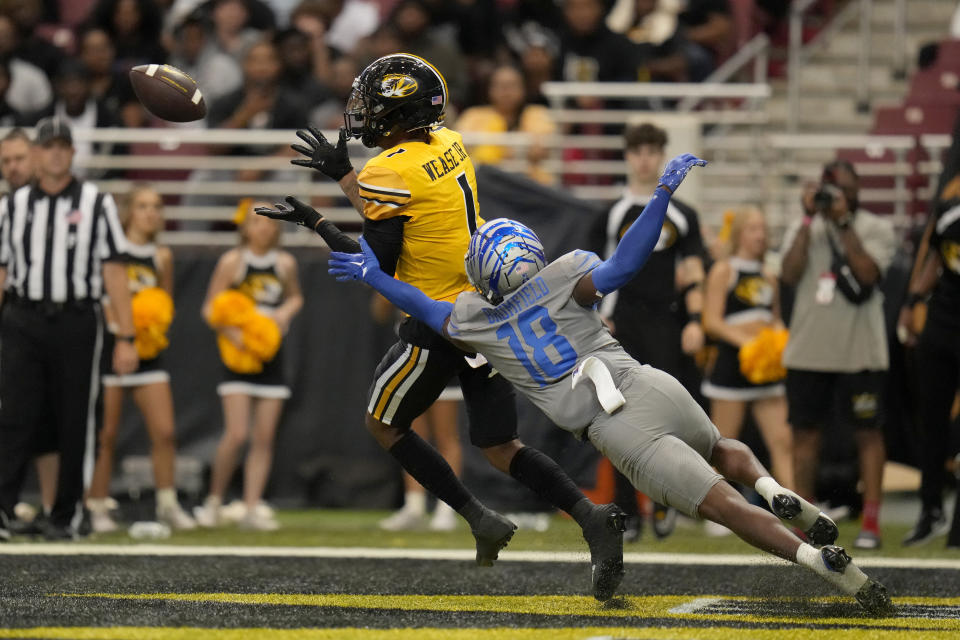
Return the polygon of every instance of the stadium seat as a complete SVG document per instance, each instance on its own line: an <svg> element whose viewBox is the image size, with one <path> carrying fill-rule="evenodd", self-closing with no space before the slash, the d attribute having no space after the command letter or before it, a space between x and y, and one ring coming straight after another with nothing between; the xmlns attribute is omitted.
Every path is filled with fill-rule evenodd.
<svg viewBox="0 0 960 640"><path fill-rule="evenodd" d="M916 72L911 79L909 90L905 101L905 105L926 106L960 106L960 71L941 69L937 67Z"/></svg>
<svg viewBox="0 0 960 640"><path fill-rule="evenodd" d="M923 134L942 133L952 133L958 110L956 105L910 105L901 107L879 107L875 112L875 121L870 133L882 135L911 135L918 136Z"/></svg>

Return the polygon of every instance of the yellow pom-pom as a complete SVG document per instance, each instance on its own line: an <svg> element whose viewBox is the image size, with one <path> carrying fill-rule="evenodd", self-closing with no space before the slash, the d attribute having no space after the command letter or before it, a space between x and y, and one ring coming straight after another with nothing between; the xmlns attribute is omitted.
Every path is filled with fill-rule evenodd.
<svg viewBox="0 0 960 640"><path fill-rule="evenodd" d="M245 349L250 351L264 363L272 360L280 346L282 336L278 325L273 319L256 312L251 314L243 327L243 341Z"/></svg>
<svg viewBox="0 0 960 640"><path fill-rule="evenodd" d="M216 326L242 327L247 321L250 315L255 312L255 305L253 300L248 296L234 289L227 289L217 295L212 302L209 323Z"/></svg>
<svg viewBox="0 0 960 640"><path fill-rule="evenodd" d="M790 335L786 329L775 330L770 328L764 328L753 339L742 346L739 351L740 370L747 379L754 384L765 384L781 380L787 375L782 363L782 355Z"/></svg>
<svg viewBox="0 0 960 640"><path fill-rule="evenodd" d="M263 371L263 361L256 357L253 353L246 349L240 349L225 334L221 333L218 336L218 345L222 361L232 372L243 374L254 374Z"/></svg>
<svg viewBox="0 0 960 640"><path fill-rule="evenodd" d="M155 358L169 344L166 335L173 318L174 312L173 301L167 292L158 287L144 288L133 296L132 303L133 320L135 329L135 345L140 359L147 360Z"/></svg>

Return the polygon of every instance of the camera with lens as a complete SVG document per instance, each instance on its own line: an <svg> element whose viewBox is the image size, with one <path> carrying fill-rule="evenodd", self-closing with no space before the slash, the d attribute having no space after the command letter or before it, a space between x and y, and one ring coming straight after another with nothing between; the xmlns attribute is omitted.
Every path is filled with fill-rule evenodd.
<svg viewBox="0 0 960 640"><path fill-rule="evenodd" d="M815 210L824 212L832 210L835 194L838 190L836 186L828 184L821 184L817 191L813 197L813 202Z"/></svg>

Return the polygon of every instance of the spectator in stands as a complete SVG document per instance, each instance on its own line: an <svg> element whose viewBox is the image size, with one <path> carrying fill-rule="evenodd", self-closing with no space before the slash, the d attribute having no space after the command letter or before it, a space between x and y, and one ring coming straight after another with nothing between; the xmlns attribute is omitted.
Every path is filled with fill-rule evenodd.
<svg viewBox="0 0 960 640"><path fill-rule="evenodd" d="M518 58L525 77L527 102L547 106L548 102L541 89L543 83L553 80L556 74L557 62L559 51L559 41L555 33L533 22L528 22L518 29L508 29L506 36L509 47Z"/></svg>
<svg viewBox="0 0 960 640"><path fill-rule="evenodd" d="M122 416L125 395L128 390L141 414L151 441L151 454L156 493L156 519L178 530L195 529L196 523L181 507L177 498L174 471L176 448L174 409L169 379L162 352L149 357L143 356L134 372L123 375L116 373L107 357L103 357L100 370L102 383L102 420L95 468L86 501L94 532L111 532L119 527L110 514L110 488L116 440ZM159 288L173 297L173 255L169 247L158 246L155 241L164 224L162 197L150 184L139 183L132 188L123 205L120 218L128 242L126 246L126 274L132 298L145 289ZM114 335L115 319L109 307L104 307L106 323L104 354L111 350L116 340Z"/></svg>
<svg viewBox="0 0 960 640"><path fill-rule="evenodd" d="M40 0L6 0L2 6L3 13L9 16L15 27L18 37L18 43L13 53L15 57L30 63L44 71L48 78L52 78L65 52L50 42L36 34L36 30L41 21L43 14L43 7Z"/></svg>
<svg viewBox="0 0 960 640"><path fill-rule="evenodd" d="M826 165L820 185L808 185L803 194L804 217L790 225L783 240L782 281L796 288L789 340L782 360L788 370L787 389L789 420L794 430L794 470L797 493L809 499L814 496L822 430L841 424L855 429L864 504L861 530L853 545L857 548L872 549L880 548L879 512L885 451L881 392L889 362L882 294L877 286L895 253L895 238L892 223L859 207L859 178L850 162L836 161Z"/></svg>
<svg viewBox="0 0 960 640"><path fill-rule="evenodd" d="M400 42L400 51L411 53L433 62L447 81L449 102L462 107L467 96L466 61L456 43L446 40L438 35L432 24L432 15L429 5L423 0L400 0L390 15L388 20L395 30Z"/></svg>
<svg viewBox="0 0 960 640"><path fill-rule="evenodd" d="M249 439L250 445L244 466L243 496L246 509L240 527L271 532L279 527L270 509L261 503L272 463L274 440L285 400L290 397L290 388L285 380L281 346L279 352L257 373L237 373L224 367L224 381L218 387L224 414L224 431L217 448L213 463L210 491L202 506L194 509L198 524L207 527L223 524L222 504L242 452ZM203 310L204 318L210 323L212 303L218 294L230 287L253 299L259 312L273 319L284 335L303 304L295 257L279 248L281 236L279 222L253 214L253 207L267 203L242 203L237 217L241 245L224 254L220 259L211 278ZM238 327L210 326L241 346L243 339Z"/></svg>
<svg viewBox="0 0 960 640"><path fill-rule="evenodd" d="M750 408L770 456L772 474L783 487L794 486L792 436L787 420L787 404L783 378L760 384L751 383L741 372L739 355L740 349L764 328L782 329L777 280L764 270L763 262L768 248L765 216L759 209L748 207L735 213L729 232L730 257L716 261L711 268L705 284L703 322L706 334L716 342L718 352L712 371L703 385L703 395L710 399L710 417L723 437L737 439L746 418L746 409Z"/></svg>
<svg viewBox="0 0 960 640"><path fill-rule="evenodd" d="M734 41L733 21L728 0L687 0L685 8L679 15L684 41L682 45L687 64L690 81L698 82L703 80L716 69L719 56L728 53Z"/></svg>
<svg viewBox="0 0 960 640"><path fill-rule="evenodd" d="M303 125L307 118L305 106L297 94L282 87L280 83L281 63L277 48L269 40L262 40L248 49L243 63L244 83L243 87L225 96L213 104L208 115L208 125L212 128L263 129L295 129Z"/></svg>
<svg viewBox="0 0 960 640"><path fill-rule="evenodd" d="M224 96L237 90L242 86L243 76L241 65L236 59L219 49L214 43L210 32L211 24L203 12L195 11L186 16L180 24L174 27L170 63L186 72L195 79L203 91L207 104L213 104Z"/></svg>
<svg viewBox="0 0 960 640"><path fill-rule="evenodd" d="M326 100L312 107L310 111L310 121L321 128L338 129L343 125L343 111L352 90L352 82L363 69L352 56L341 56L332 62L328 88L331 92Z"/></svg>
<svg viewBox="0 0 960 640"><path fill-rule="evenodd" d="M330 58L328 49L324 46L318 56L311 48L311 37L295 28L287 28L277 33L274 39L280 58L282 68L280 78L280 84L283 89L298 94L303 102L310 107L317 106L331 97L331 90L322 82L330 77Z"/></svg>
<svg viewBox="0 0 960 640"><path fill-rule="evenodd" d="M943 495L946 458L951 455L951 413L960 383L960 188L960 177L954 177L942 187L941 194L946 196L929 220L918 251L898 329L908 345L916 346L917 403L919 416L922 481L920 490L921 512L916 524L903 541L904 546L916 545L945 534L950 526L943 511ZM960 514L956 513L948 545L960 547ZM926 301L925 321L919 320L921 303Z"/></svg>
<svg viewBox="0 0 960 640"><path fill-rule="evenodd" d="M134 94L127 73L119 73L114 69L115 51L108 33L99 27L92 27L81 32L78 38L79 49L78 58L88 71L91 97L108 110L119 116L125 126L139 126L140 122L140 107Z"/></svg>
<svg viewBox="0 0 960 640"><path fill-rule="evenodd" d="M647 76L645 80L682 82L687 80L687 63L683 52L684 42L679 30L679 24L676 10L661 0L618 0L607 18L607 26L615 32L622 33L638 46L641 52L640 56L646 63Z"/></svg>
<svg viewBox="0 0 960 640"><path fill-rule="evenodd" d="M553 184L555 176L540 166L547 157L549 151L540 138L555 133L556 127L546 107L526 103L524 78L521 71L512 65L503 65L495 69L490 78L488 92L489 103L468 108L461 115L455 126L462 133L476 132L491 133L502 133L510 131L528 134L531 140L530 145L525 149L493 144L471 145L469 151L475 163L497 165L500 161L524 154L529 164L526 173L530 178L542 184Z"/></svg>
<svg viewBox="0 0 960 640"><path fill-rule="evenodd" d="M100 0L92 10L89 22L90 26L98 26L109 34L114 45L118 71L127 71L138 64L163 63L166 59L166 52L160 43L160 33L162 25L162 13L154 0Z"/></svg>
<svg viewBox="0 0 960 640"><path fill-rule="evenodd" d="M6 101L14 110L26 114L31 114L47 108L53 98L53 91L47 75L38 67L15 56L14 52L19 45L19 37L12 19L7 15L0 12L0 58L8 62L10 73L10 85L6 95Z"/></svg>
<svg viewBox="0 0 960 640"><path fill-rule="evenodd" d="M0 58L0 126L5 127L12 127L24 124L28 117L27 115L13 108L7 101L7 94L11 84L10 69L10 63L6 60Z"/></svg>
<svg viewBox="0 0 960 640"><path fill-rule="evenodd" d="M243 87L219 99L210 106L206 123L210 128L233 129L296 129L308 121L308 110L297 93L283 88L280 84L281 65L277 49L270 40L261 40L248 49L243 63L244 81ZM270 179L277 180L289 179L293 170L273 171L249 169L235 171L212 169L198 169L191 174L191 181L201 182L231 179L246 182ZM231 155L289 155L291 150L285 145L273 148L253 144L228 147L224 152ZM224 204L230 201L230 196L191 195L186 197L185 204L194 206Z"/></svg>
<svg viewBox="0 0 960 640"><path fill-rule="evenodd" d="M637 49L624 35L611 32L604 22L604 0L563 0L564 27L561 32L561 49L558 73L559 79L572 82L616 81L629 82L638 80L639 61Z"/></svg>
<svg viewBox="0 0 960 640"><path fill-rule="evenodd" d="M214 42L220 51L232 57L239 62L243 61L248 49L262 38L261 32L249 26L250 16L247 3L242 0L212 0L212 15Z"/></svg>
<svg viewBox="0 0 960 640"><path fill-rule="evenodd" d="M65 58L61 64L55 80L56 99L52 106L34 117L34 121L44 117L54 116L63 120L74 130L122 126L119 116L104 103L93 97L90 73L81 61L71 58ZM117 174L116 170L108 171L87 166L91 157L95 154L116 154L124 151L123 147L109 142L92 142L88 140L75 140L74 145L74 175L91 179Z"/></svg>
<svg viewBox="0 0 960 640"><path fill-rule="evenodd" d="M319 2L315 0L305 0L302 5L320 4L320 12L328 26L326 38L328 45L347 55L353 52L359 41L373 33L379 25L380 15L378 8L375 4L366 0L326 0ZM299 10L295 10L293 15L297 14Z"/></svg>

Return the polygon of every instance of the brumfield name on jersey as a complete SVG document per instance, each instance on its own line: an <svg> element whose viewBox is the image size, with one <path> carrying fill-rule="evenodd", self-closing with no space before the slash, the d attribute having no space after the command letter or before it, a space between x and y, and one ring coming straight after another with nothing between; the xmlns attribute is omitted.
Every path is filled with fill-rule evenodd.
<svg viewBox="0 0 960 640"><path fill-rule="evenodd" d="M451 146L442 154L436 158L425 163L422 166L432 182L452 171L467 157L466 153L458 142L453 142Z"/></svg>
<svg viewBox="0 0 960 640"><path fill-rule="evenodd" d="M481 308L489 324L493 324L506 321L510 317L519 313L551 292L542 277L537 277L526 283L509 298L494 308Z"/></svg>

